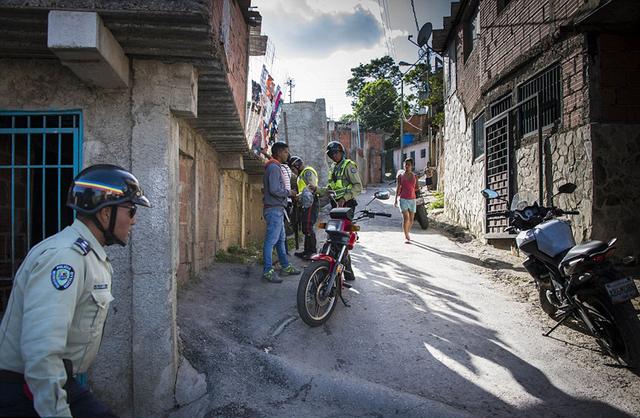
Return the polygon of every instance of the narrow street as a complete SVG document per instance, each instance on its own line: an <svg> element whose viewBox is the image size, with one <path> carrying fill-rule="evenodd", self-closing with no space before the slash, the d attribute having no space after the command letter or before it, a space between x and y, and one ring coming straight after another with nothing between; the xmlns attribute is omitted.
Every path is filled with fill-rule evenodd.
<svg viewBox="0 0 640 418"><path fill-rule="evenodd" d="M423 231L414 226L412 244L403 244L399 214L390 201L372 203L371 208L393 213L393 217L362 222L359 243L352 255L357 278L353 289L345 293L351 308L340 304L327 324L317 328L310 328L298 318L295 304L298 276L284 278L282 285L261 282L259 265L216 264L179 296L178 316L183 352L198 371L207 375L208 393L190 413L194 416L260 417L415 416L638 416L640 412L640 379L627 370L611 367L590 338L563 326L549 338L541 336L553 323L529 300L517 299L505 284L493 281L483 263L434 229ZM496 259L503 267L517 270L521 267Z"/></svg>

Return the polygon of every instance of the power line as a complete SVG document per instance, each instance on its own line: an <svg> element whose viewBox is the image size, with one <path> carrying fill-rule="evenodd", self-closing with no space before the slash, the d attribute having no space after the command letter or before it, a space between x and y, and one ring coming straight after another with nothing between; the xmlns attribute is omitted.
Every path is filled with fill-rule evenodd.
<svg viewBox="0 0 640 418"><path fill-rule="evenodd" d="M414 0L411 0L411 5L414 18L416 26L416 30L419 31L419 27L416 14L414 3Z"/></svg>

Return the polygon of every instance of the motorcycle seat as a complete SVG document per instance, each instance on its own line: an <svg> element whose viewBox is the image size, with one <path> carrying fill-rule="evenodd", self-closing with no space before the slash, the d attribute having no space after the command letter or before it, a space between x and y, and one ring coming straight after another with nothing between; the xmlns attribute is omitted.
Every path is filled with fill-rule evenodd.
<svg viewBox="0 0 640 418"><path fill-rule="evenodd" d="M579 244L575 246L569 250L561 261L560 265L563 265L577 258L583 257L592 254L600 252L606 249L608 245L601 241L594 240L585 243Z"/></svg>

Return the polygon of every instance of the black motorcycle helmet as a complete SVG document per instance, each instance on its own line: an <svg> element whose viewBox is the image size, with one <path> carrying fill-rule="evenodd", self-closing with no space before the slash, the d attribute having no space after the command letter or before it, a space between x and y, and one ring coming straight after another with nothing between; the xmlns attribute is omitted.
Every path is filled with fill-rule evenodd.
<svg viewBox="0 0 640 418"><path fill-rule="evenodd" d="M151 207L150 202L144 195L135 176L123 168L115 165L107 164L99 164L85 168L75 177L69 189L67 201L67 206L90 218L99 229L103 232L107 246L116 243L125 246L124 242L115 237L114 232L116 217L117 206L129 202L139 206ZM104 229L95 216L98 211L107 206L112 206L111 220L108 229Z"/></svg>
<svg viewBox="0 0 640 418"><path fill-rule="evenodd" d="M344 149L342 145L339 141L332 141L328 143L327 148L326 155L330 158L336 152L340 151L344 153Z"/></svg>
<svg viewBox="0 0 640 418"><path fill-rule="evenodd" d="M291 157L290 157L287 163L289 167L294 168L299 171L300 171L302 166L304 162L301 157L297 156L293 156Z"/></svg>

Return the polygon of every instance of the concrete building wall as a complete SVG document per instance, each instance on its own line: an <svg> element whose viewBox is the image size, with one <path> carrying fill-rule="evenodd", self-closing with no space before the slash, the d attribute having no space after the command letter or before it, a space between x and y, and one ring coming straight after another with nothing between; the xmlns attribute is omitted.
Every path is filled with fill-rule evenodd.
<svg viewBox="0 0 640 418"><path fill-rule="evenodd" d="M406 158L411 158L411 152L414 152L415 171L423 170L426 166L428 162L429 152L429 146L428 142L417 142L404 147L402 153L406 155ZM404 161L400 152L400 148L393 150L394 158L394 163L398 170L403 169L404 165ZM422 153L424 150L424 157L422 157Z"/></svg>
<svg viewBox="0 0 640 418"><path fill-rule="evenodd" d="M285 130L283 138L281 131L279 137L288 141L291 154L300 156L304 160L306 164L311 166L318 171L319 179L320 184L326 184L328 177L328 159L326 155L327 134L326 111L325 99L318 99L314 102L305 102L283 103L283 114L286 114L286 128L282 120L280 126Z"/></svg>
<svg viewBox="0 0 640 418"><path fill-rule="evenodd" d="M82 110L83 126L83 153L85 166L98 163L112 163L131 168L131 133L133 122L130 111L131 99L129 90L106 90L87 87L68 69L55 60L32 60L0 59L0 110ZM112 246L107 249L114 269L112 292L115 299L106 324L100 354L101 361L97 361L90 370L90 379L98 395L118 412L126 415L132 405L132 372L133 366L131 353L132 283L131 258L134 254L131 246L126 247ZM133 235L137 234L140 226L135 225ZM139 217L146 216L142 209ZM109 384L118 381L117 385Z"/></svg>

